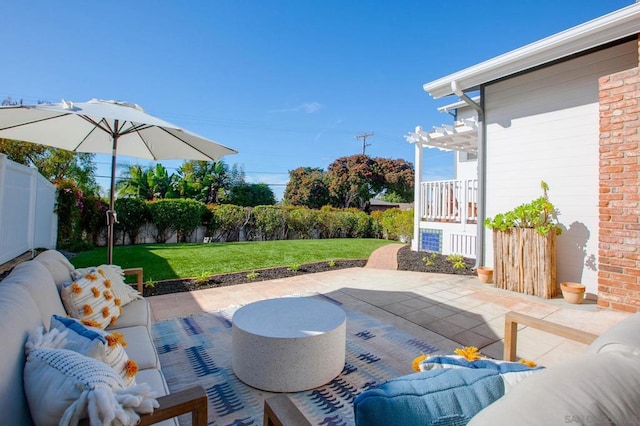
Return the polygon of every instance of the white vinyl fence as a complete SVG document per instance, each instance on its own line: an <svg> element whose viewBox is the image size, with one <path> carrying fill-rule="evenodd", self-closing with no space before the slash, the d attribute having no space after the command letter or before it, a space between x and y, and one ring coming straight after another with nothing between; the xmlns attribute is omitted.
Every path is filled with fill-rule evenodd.
<svg viewBox="0 0 640 426"><path fill-rule="evenodd" d="M0 153L0 264L7 262L28 251L38 248L55 248L57 233L57 216L54 211L56 200L56 188L49 181L39 174L37 169L19 164L7 159L6 155Z"/></svg>

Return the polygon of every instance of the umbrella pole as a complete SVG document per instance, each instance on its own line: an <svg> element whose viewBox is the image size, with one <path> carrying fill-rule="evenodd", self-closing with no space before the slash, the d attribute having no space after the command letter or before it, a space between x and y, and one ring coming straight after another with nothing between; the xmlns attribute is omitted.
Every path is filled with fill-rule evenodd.
<svg viewBox="0 0 640 426"><path fill-rule="evenodd" d="M109 210L107 214L108 230L108 264L113 264L114 229L115 217L115 208L114 204L115 200L115 190L116 168L116 160L117 148L118 134L113 134L112 160L110 193ZM116 130L118 124L116 119Z"/></svg>

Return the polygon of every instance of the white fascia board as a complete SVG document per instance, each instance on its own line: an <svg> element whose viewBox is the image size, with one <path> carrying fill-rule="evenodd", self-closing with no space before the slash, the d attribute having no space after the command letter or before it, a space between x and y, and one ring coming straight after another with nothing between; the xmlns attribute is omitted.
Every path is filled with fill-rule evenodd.
<svg viewBox="0 0 640 426"><path fill-rule="evenodd" d="M634 4L525 46L494 58L423 85L423 89L435 99L454 94L451 88L451 82L456 81L461 90L477 89L479 86L550 62L636 34L640 33L640 2Z"/></svg>

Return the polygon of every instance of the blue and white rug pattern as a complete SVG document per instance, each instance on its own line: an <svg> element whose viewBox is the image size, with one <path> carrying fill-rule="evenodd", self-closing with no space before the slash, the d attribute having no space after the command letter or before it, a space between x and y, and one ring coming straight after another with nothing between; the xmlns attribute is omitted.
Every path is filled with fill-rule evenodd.
<svg viewBox="0 0 640 426"><path fill-rule="evenodd" d="M238 306L226 310L155 322L152 327L152 332L166 379L171 391L176 391L198 384L204 387L209 399L209 424L217 426L262 426L263 400L274 394L247 386L234 375L231 365L231 318ZM393 378L410 373L412 360L421 353L429 354L437 352L437 348L377 319L343 307L347 315L347 338L345 367L341 374L328 384L312 390L288 394L293 401L314 425L346 426L354 424L352 404L356 396L363 391ZM316 295L339 305L335 300Z"/></svg>

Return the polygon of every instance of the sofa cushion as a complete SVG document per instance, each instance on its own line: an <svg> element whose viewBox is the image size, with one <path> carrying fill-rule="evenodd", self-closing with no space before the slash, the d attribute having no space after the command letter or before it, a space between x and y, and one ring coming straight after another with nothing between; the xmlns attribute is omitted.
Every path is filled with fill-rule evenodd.
<svg viewBox="0 0 640 426"><path fill-rule="evenodd" d="M77 280L63 285L61 292L62 301L67 312L71 316L80 320L86 325L95 326L103 329L111 324L115 324L120 314L120 307L116 305L115 300L110 283L101 275L97 273L88 274Z"/></svg>
<svg viewBox="0 0 640 426"><path fill-rule="evenodd" d="M0 321L0 335L2 339L0 346L0 412L3 419L11 419L12 424L19 425L27 425L32 423L28 405L24 396L23 377L23 372L25 364L24 346L30 331L39 326L43 326L41 316L37 306L25 289L20 286L10 285L0 282L0 311L2 315L2 321Z"/></svg>
<svg viewBox="0 0 640 426"><path fill-rule="evenodd" d="M493 404L486 408L470 421L469 425L545 425L574 423L579 424L635 424L640 417L640 388L637 381L640 376L640 358L626 352L604 352L606 353L580 355L567 361L558 364L530 377Z"/></svg>
<svg viewBox="0 0 640 426"><path fill-rule="evenodd" d="M144 326L150 330L152 322L151 317L151 308L149 303L143 299L135 300L123 307L120 316L115 324L108 326L106 330L116 330L121 328L125 328L133 326Z"/></svg>
<svg viewBox="0 0 640 426"><path fill-rule="evenodd" d="M73 351L99 360L112 367L115 371L119 373L125 385L130 386L136 383L135 378L138 368L137 364L129 358L125 349L127 345L123 335L117 332L110 333L98 328L86 326L81 323L76 319L72 318L66 318L55 315L51 319L51 329L56 329L62 332L67 331L66 339L62 345L58 345L57 348L73 350Z"/></svg>
<svg viewBox="0 0 640 426"><path fill-rule="evenodd" d="M621 321L610 328L601 335L593 342L589 346L586 351L588 353L598 353L610 351L624 351L640 355L640 328L640 313L636 313Z"/></svg>
<svg viewBox="0 0 640 426"><path fill-rule="evenodd" d="M62 284L72 280L71 273L74 269L73 265L69 261L63 254L56 250L47 250L32 259L45 265L51 274L60 292Z"/></svg>
<svg viewBox="0 0 640 426"><path fill-rule="evenodd" d="M383 425L412 426L417 424L426 425L463 425L478 412L501 397L504 393L503 381L496 371L484 369L438 369L405 376L391 380L377 387L361 393L354 401L354 410L356 425L369 426Z"/></svg>
<svg viewBox="0 0 640 426"><path fill-rule="evenodd" d="M113 331L121 333L127 343L126 350L129 357L137 363L139 370L152 369L160 369L160 362L149 330L143 326L130 327L118 329Z"/></svg>
<svg viewBox="0 0 640 426"><path fill-rule="evenodd" d="M121 267L114 265L104 264L96 267L80 268L74 270L71 274L73 279L78 279L88 273L93 273L97 272L102 274L107 279L110 281L114 295L120 302L120 306L124 307L131 302L135 300L142 299L142 296L132 287L124 282L124 273Z"/></svg>
<svg viewBox="0 0 640 426"><path fill-rule="evenodd" d="M45 328L49 329L49 322L52 315L59 315L66 316L66 312L62 303L56 286L48 270L42 263L30 261L26 261L21 263L15 267L9 275L2 281L2 285L19 285L28 292L37 305Z"/></svg>

